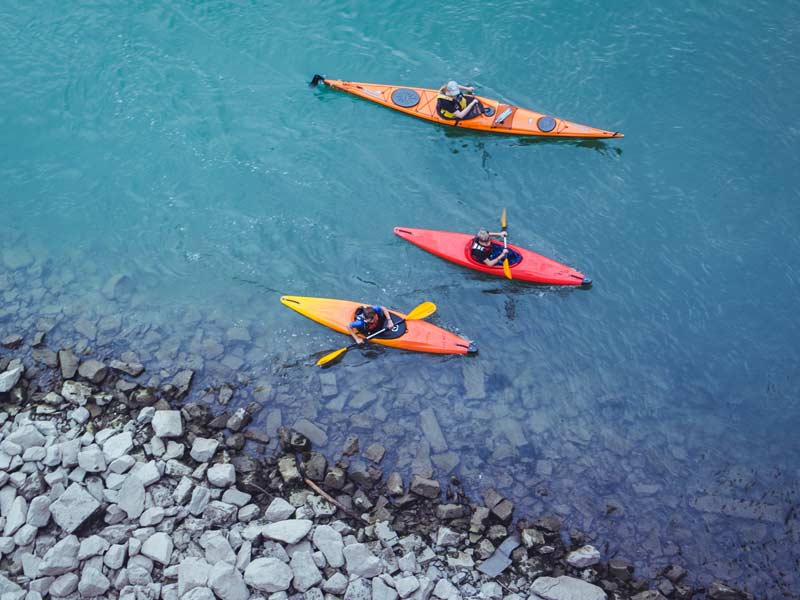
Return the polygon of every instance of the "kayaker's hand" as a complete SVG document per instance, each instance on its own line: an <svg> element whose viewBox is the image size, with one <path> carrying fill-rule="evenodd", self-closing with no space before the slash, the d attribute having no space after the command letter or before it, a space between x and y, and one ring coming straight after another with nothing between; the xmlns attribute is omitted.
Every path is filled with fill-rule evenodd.
<svg viewBox="0 0 800 600"><path fill-rule="evenodd" d="M502 231L501 233L500 231L500 236L504 238L507 237L507 233L506 231Z"/></svg>
<svg viewBox="0 0 800 600"><path fill-rule="evenodd" d="M508 250L507 249L503 249L500 256L503 257L504 257L508 254Z"/></svg>
<svg viewBox="0 0 800 600"><path fill-rule="evenodd" d="M388 329L390 329L394 328L394 324L392 320L391 319L387 319L387 324L386 322L387 328Z"/></svg>
<svg viewBox="0 0 800 600"><path fill-rule="evenodd" d="M363 346L365 342L365 340L361 338L360 337L357 341L357 343L359 346Z"/></svg>

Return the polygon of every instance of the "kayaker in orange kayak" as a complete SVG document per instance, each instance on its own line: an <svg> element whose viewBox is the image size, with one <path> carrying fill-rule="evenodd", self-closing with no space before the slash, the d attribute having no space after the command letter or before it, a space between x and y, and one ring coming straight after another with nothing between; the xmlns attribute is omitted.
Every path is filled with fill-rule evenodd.
<svg viewBox="0 0 800 600"><path fill-rule="evenodd" d="M518 260L518 255L499 245L492 245L491 238L505 238L508 233L504 231L498 232L490 232L482 227L477 233L473 241L470 251L471 257L476 261L491 267L499 266L503 259L508 256L510 264L515 264Z"/></svg>
<svg viewBox="0 0 800 600"><path fill-rule="evenodd" d="M474 88L460 85L455 81L451 80L440 88L437 98L437 113L443 118L448 119L461 120L470 119L482 114L483 108L479 100L471 96L465 96L462 92L474 93Z"/></svg>
<svg viewBox="0 0 800 600"><path fill-rule="evenodd" d="M357 344L364 344L364 338L357 336L358 333L365 337L375 333L385 328L388 330L392 329L394 325L389 311L383 307L375 305L376 306L365 305L356 309L354 321L349 324L349 333Z"/></svg>

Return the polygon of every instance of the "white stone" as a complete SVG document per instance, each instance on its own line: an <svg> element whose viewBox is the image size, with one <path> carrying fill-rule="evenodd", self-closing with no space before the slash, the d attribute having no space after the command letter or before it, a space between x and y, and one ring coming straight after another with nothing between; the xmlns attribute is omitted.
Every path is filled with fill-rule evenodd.
<svg viewBox="0 0 800 600"><path fill-rule="evenodd" d="M19 547L24 547L29 545L35 540L38 529L26 523L19 528L13 537L15 544Z"/></svg>
<svg viewBox="0 0 800 600"><path fill-rule="evenodd" d="M251 562L246 569L244 575L244 579L246 584L260 591L271 593L283 591L289 588L293 575L291 568L286 564L275 558L259 558Z"/></svg>
<svg viewBox="0 0 800 600"><path fill-rule="evenodd" d="M128 455L124 455L111 462L109 465L109 470L117 474L122 474L128 471L136 462L134 458Z"/></svg>
<svg viewBox="0 0 800 600"><path fill-rule="evenodd" d="M47 496L41 495L32 499L28 507L26 522L30 525L38 528L46 526L51 516L50 508L51 502Z"/></svg>
<svg viewBox="0 0 800 600"><path fill-rule="evenodd" d="M450 547L458 545L461 536L456 532L448 528L449 527L440 526L437 533L436 541L436 545L440 547Z"/></svg>
<svg viewBox="0 0 800 600"><path fill-rule="evenodd" d="M372 587L369 580L360 577L356 577L350 579L344 596L344 600L370 600L372 595Z"/></svg>
<svg viewBox="0 0 800 600"><path fill-rule="evenodd" d="M6 439L7 441L18 445L22 451L33 446L44 446L46 439L32 423L26 423L17 428L17 430L8 435Z"/></svg>
<svg viewBox="0 0 800 600"><path fill-rule="evenodd" d="M343 552L346 563L346 569L348 574L360 577L370 578L379 575L382 571L382 566L380 561L369 549L365 544L360 543L356 543L344 547Z"/></svg>
<svg viewBox="0 0 800 600"><path fill-rule="evenodd" d="M192 589L205 586L207 583L211 568L207 562L199 558L193 557L188 557L183 559L178 567L178 593L180 597Z"/></svg>
<svg viewBox="0 0 800 600"><path fill-rule="evenodd" d="M141 480L135 474L130 473L125 480L119 491L118 500L118 505L127 515L129 519L138 519L144 509L145 497L145 490L144 485Z"/></svg>
<svg viewBox="0 0 800 600"><path fill-rule="evenodd" d="M187 507L189 512L195 516L199 515L204 511L210 500L210 491L208 488L201 486L194 487L192 494L191 499Z"/></svg>
<svg viewBox="0 0 800 600"><path fill-rule="evenodd" d="M76 569L79 563L78 556L80 545L77 537L73 535L69 535L57 543L46 552L40 565L39 572L40 576L56 575L60 575Z"/></svg>
<svg viewBox="0 0 800 600"><path fill-rule="evenodd" d="M3 536L12 536L26 521L28 506L27 502L23 496L16 496L11 505L10 509L6 515L6 520L3 532Z"/></svg>
<svg viewBox="0 0 800 600"><path fill-rule="evenodd" d="M454 600L461 597L457 589L450 581L445 578L441 578L437 583L433 591L433 595L443 600Z"/></svg>
<svg viewBox="0 0 800 600"><path fill-rule="evenodd" d="M124 565L125 557L129 544L114 544L108 549L103 558L104 564L110 568L115 570L120 568ZM137 538L130 538L130 540L134 540L138 543Z"/></svg>
<svg viewBox="0 0 800 600"><path fill-rule="evenodd" d="M275 498L270 504L263 517L269 522L274 522L286 520L293 515L296 509L292 505L282 498Z"/></svg>
<svg viewBox="0 0 800 600"><path fill-rule="evenodd" d="M395 587L400 598L407 598L420 587L419 580L413 576L408 576L404 577L395 577Z"/></svg>
<svg viewBox="0 0 800 600"><path fill-rule="evenodd" d="M169 535L163 532L157 532L149 537L143 544L141 550L141 554L164 565L169 565L173 547L173 542Z"/></svg>
<svg viewBox="0 0 800 600"><path fill-rule="evenodd" d="M159 506L155 506L145 510L141 515L139 519L139 522L142 527L146 527L155 526L163 520L165 515L165 509Z"/></svg>
<svg viewBox="0 0 800 600"><path fill-rule="evenodd" d="M569 564L578 568L583 568L597 564L600 560L600 551L591 545L586 545L578 549L569 553L566 559Z"/></svg>
<svg viewBox="0 0 800 600"><path fill-rule="evenodd" d="M78 559L82 561L93 556L101 555L106 552L110 545L107 540L97 535L93 535L80 541L79 551L78 552Z"/></svg>
<svg viewBox="0 0 800 600"><path fill-rule="evenodd" d="M348 580L346 576L339 572L338 571L322 584L322 589L326 592L335 595L340 595L344 594L347 588Z"/></svg>
<svg viewBox="0 0 800 600"><path fill-rule="evenodd" d="M268 524L262 528L262 535L267 538L273 539L286 544L295 544L304 538L308 533L313 525L312 521L304 519L291 519Z"/></svg>
<svg viewBox="0 0 800 600"><path fill-rule="evenodd" d="M399 594L392 588L380 577L374 577L372 580L372 588L371 593L372 600L397 600Z"/></svg>
<svg viewBox="0 0 800 600"><path fill-rule="evenodd" d="M103 595L107 591L110 586L109 580L98 569L91 567L84 567L78 588L82 597L95 597Z"/></svg>
<svg viewBox="0 0 800 600"><path fill-rule="evenodd" d="M179 599L181 600L216 600L216 597L211 589L206 587L199 587L195 588ZM122 598L119 600L128 600Z"/></svg>
<svg viewBox="0 0 800 600"><path fill-rule="evenodd" d="M225 491L222 496L222 501L235 505L241 508L248 504L252 496L235 488L230 488Z"/></svg>
<svg viewBox="0 0 800 600"><path fill-rule="evenodd" d="M550 577L540 577L536 579L530 589L531 594L537 599L546 600L606 600L606 593L599 587L579 579L567 576L561 576L556 578Z"/></svg>
<svg viewBox="0 0 800 600"><path fill-rule="evenodd" d="M23 366L18 366L3 372L0 376L0 393L4 393L10 391L18 382L23 372Z"/></svg>
<svg viewBox="0 0 800 600"><path fill-rule="evenodd" d="M110 463L126 455L133 447L133 439L131 431L124 431L108 438L102 445L102 449L107 463Z"/></svg>
<svg viewBox="0 0 800 600"><path fill-rule="evenodd" d="M198 462L209 462L214 455L219 445L218 441L214 439L197 437L194 441L190 453L191 457Z"/></svg>
<svg viewBox="0 0 800 600"><path fill-rule="evenodd" d="M235 468L233 464L227 463L220 463L214 465L208 469L207 476L210 483L217 487L228 487L234 484L236 480Z"/></svg>
<svg viewBox="0 0 800 600"><path fill-rule="evenodd" d="M290 564L294 576L292 582L294 589L300 592L304 592L322 581L322 576L313 559L310 553L302 551L293 553Z"/></svg>
<svg viewBox="0 0 800 600"><path fill-rule="evenodd" d="M130 473L140 479L145 487L146 487L156 482L160 479L162 472L159 468L157 462L152 460L146 463L136 463Z"/></svg>
<svg viewBox="0 0 800 600"><path fill-rule="evenodd" d="M323 553L328 564L334 568L338 568L344 565L344 559L343 552L344 546L341 534L329 525L318 525L315 529L312 537L313 545Z"/></svg>
<svg viewBox="0 0 800 600"><path fill-rule="evenodd" d="M50 511L55 522L67 532L72 533L96 511L100 508L101 504L78 483L72 483L50 507Z"/></svg>
<svg viewBox="0 0 800 600"><path fill-rule="evenodd" d="M214 565L209 576L209 585L220 600L246 600L251 596L240 573L234 565L223 562L220 562Z"/></svg>
<svg viewBox="0 0 800 600"><path fill-rule="evenodd" d="M78 465L88 473L98 473L106 470L106 463L104 455L100 447L95 444L91 444L78 453Z"/></svg>
<svg viewBox="0 0 800 600"><path fill-rule="evenodd" d="M161 438L180 437L183 432L182 420L180 411L174 410L157 410L154 415L151 424L156 435Z"/></svg>
<svg viewBox="0 0 800 600"><path fill-rule="evenodd" d="M55 579L48 590L50 595L54 597L64 597L69 595L76 591L79 583L79 577L74 573L66 573Z"/></svg>
<svg viewBox="0 0 800 600"><path fill-rule="evenodd" d="M200 544L205 550L205 559L209 564L214 565L220 562L225 562L231 564L235 564L236 560L236 556L229 542L219 530L207 532L200 538Z"/></svg>

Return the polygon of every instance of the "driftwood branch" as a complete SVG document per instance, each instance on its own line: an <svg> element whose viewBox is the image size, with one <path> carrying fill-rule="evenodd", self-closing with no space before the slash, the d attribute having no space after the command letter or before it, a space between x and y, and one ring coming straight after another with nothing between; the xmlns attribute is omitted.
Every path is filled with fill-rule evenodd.
<svg viewBox="0 0 800 600"><path fill-rule="evenodd" d="M308 478L307 477L303 480L311 489L349 516L365 523L369 523L370 522L354 512L343 505L343 504L332 497Z"/></svg>

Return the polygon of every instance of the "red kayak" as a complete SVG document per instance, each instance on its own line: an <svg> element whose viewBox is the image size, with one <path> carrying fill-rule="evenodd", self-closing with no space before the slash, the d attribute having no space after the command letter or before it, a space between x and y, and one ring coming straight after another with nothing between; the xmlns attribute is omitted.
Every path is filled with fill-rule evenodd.
<svg viewBox="0 0 800 600"><path fill-rule="evenodd" d="M402 227L394 227L395 234L409 242L433 254L462 266L495 276L504 277L502 265L491 267L476 261L470 256L470 249L474 236L469 234ZM513 279L551 285L588 286L593 282L577 270L531 251L508 244L509 251L517 254L518 260L509 266Z"/></svg>

